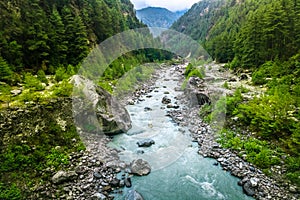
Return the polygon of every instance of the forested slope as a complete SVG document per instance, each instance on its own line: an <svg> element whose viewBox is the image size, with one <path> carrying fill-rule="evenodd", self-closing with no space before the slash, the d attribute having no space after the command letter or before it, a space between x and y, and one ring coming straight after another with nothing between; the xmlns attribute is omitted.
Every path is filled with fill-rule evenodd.
<svg viewBox="0 0 300 200"><path fill-rule="evenodd" d="M283 165L279 168L287 169L283 174L299 186L300 140L299 114L300 100L300 0L204 0L194 5L191 10L178 20L172 27L177 30L189 35L200 42L217 62L228 63L226 66L235 72L248 71L252 72L252 79L250 83L267 89L266 94L248 99L243 99L242 90L238 90L233 97L226 97L227 109L226 114L229 120L233 118L237 120L231 123L240 125L241 130L248 129L255 138L260 139L250 143L249 138L236 130L227 135L227 146L240 151L245 150L248 154L248 160L265 169L265 173L271 173L270 169L275 165Z"/></svg>
<svg viewBox="0 0 300 200"><path fill-rule="evenodd" d="M75 66L81 62L87 55L92 47L109 37L125 30L133 28L144 27L136 18L133 6L129 0L118 0L114 1L106 0L63 0L35 0L29 1L23 0L19 1L13 0L4 0L0 2L0 64L1 81L5 81L5 79L11 79L10 75L14 72L21 72L25 70L36 72L41 69L48 73L54 73L59 66L66 66L70 64Z"/></svg>

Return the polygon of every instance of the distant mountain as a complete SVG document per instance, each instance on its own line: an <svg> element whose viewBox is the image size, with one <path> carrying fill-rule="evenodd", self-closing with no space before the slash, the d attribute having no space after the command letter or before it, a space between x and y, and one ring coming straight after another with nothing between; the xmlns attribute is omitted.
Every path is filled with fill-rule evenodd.
<svg viewBox="0 0 300 200"><path fill-rule="evenodd" d="M137 18L145 24L149 26L150 27L157 27L168 28L178 19L188 10L173 12L165 8L153 7L147 7L136 11Z"/></svg>

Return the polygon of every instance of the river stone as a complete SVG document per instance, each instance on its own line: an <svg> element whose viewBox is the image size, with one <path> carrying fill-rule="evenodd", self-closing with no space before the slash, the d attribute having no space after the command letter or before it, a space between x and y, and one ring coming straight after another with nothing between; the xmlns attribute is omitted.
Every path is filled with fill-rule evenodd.
<svg viewBox="0 0 300 200"><path fill-rule="evenodd" d="M125 198L125 200L144 200L144 199L141 194L140 195L137 191L133 190L130 190L127 194Z"/></svg>
<svg viewBox="0 0 300 200"><path fill-rule="evenodd" d="M132 161L132 162L130 166L132 175L133 174L135 174L140 176L147 175L151 172L151 167L147 161L140 159L139 159Z"/></svg>
<svg viewBox="0 0 300 200"><path fill-rule="evenodd" d="M54 184L60 184L60 183L76 179L77 175L78 174L74 171L59 171L51 178L53 179L51 179Z"/></svg>
<svg viewBox="0 0 300 200"><path fill-rule="evenodd" d="M95 193L95 194L91 196L90 200L103 200L107 199L105 195L100 193Z"/></svg>
<svg viewBox="0 0 300 200"><path fill-rule="evenodd" d="M16 89L17 90L12 90L11 93L13 96L16 96L22 93L22 90Z"/></svg>
<svg viewBox="0 0 300 200"><path fill-rule="evenodd" d="M164 96L162 100L162 103L165 104L170 104L171 103L171 99L166 96Z"/></svg>
<svg viewBox="0 0 300 200"><path fill-rule="evenodd" d="M73 112L75 119L77 127L78 126L84 131L94 133L103 133L108 135L121 133L126 132L131 128L131 123L130 116L127 110L110 94L101 87L96 85L90 80L82 76L75 75L71 78L70 82L74 84L74 94L75 98L73 100Z"/></svg>
<svg viewBox="0 0 300 200"><path fill-rule="evenodd" d="M259 179L255 178L251 178L250 181L251 187L257 187L258 185Z"/></svg>
<svg viewBox="0 0 300 200"><path fill-rule="evenodd" d="M131 179L132 178L129 177L125 178L124 183L127 188L130 188L132 186Z"/></svg>
<svg viewBox="0 0 300 200"><path fill-rule="evenodd" d="M238 78L241 80L248 80L248 78L247 74L243 74Z"/></svg>
<svg viewBox="0 0 300 200"><path fill-rule="evenodd" d="M243 186L243 190L245 194L249 196L253 196L255 193L255 192L252 186L251 185L250 181L247 181Z"/></svg>
<svg viewBox="0 0 300 200"><path fill-rule="evenodd" d="M138 141L137 144L139 147L149 147L153 145L154 143L155 145L155 141L151 139L143 139L145 140Z"/></svg>

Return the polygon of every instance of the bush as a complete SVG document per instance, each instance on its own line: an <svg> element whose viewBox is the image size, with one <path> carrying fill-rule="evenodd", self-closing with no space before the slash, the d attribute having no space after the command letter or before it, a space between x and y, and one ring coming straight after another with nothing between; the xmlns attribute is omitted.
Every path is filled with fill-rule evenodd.
<svg viewBox="0 0 300 200"><path fill-rule="evenodd" d="M272 138L277 138L289 135L292 128L293 128L295 121L287 114L294 111L294 101L290 94L288 93L283 94L276 91L274 95L263 96L260 98L255 98L247 103L243 104L240 104L234 112L244 124L249 125L252 130L258 132L259 135L265 138L274 137Z"/></svg>
<svg viewBox="0 0 300 200"><path fill-rule="evenodd" d="M57 97L70 97L72 95L73 89L73 85L66 80L63 80L62 82L53 86L52 86L51 90L52 90L54 95Z"/></svg>
<svg viewBox="0 0 300 200"><path fill-rule="evenodd" d="M184 74L187 79L188 79L193 76L196 77L198 77L202 79L204 76L204 68L199 69L195 67L190 63L189 62L188 66L187 66Z"/></svg>
<svg viewBox="0 0 300 200"><path fill-rule="evenodd" d="M44 71L43 70L39 70L37 73L37 76L38 80L42 82L43 83L48 84L48 79L47 79Z"/></svg>
<svg viewBox="0 0 300 200"><path fill-rule="evenodd" d="M55 79L58 83L59 82L63 80L68 78L68 76L64 67L59 67L55 72Z"/></svg>
<svg viewBox="0 0 300 200"><path fill-rule="evenodd" d="M11 79L11 77L13 73L13 72L10 68L9 66L4 59L0 56L0 81L3 81L9 83Z"/></svg>
<svg viewBox="0 0 300 200"><path fill-rule="evenodd" d="M235 132L231 131L225 129L220 132L220 135L218 140L222 145L223 147L228 148L229 148L240 151L244 150L247 156L246 160L252 163L261 168L266 169L274 165L280 164L279 153L271 149L271 148L267 143L267 142L252 138L244 139L236 134Z"/></svg>
<svg viewBox="0 0 300 200"><path fill-rule="evenodd" d="M227 116L231 116L234 115L234 112L238 106L239 105L243 102L243 97L241 93L241 91L242 90L238 89L234 92L233 96L227 96L226 99L226 114Z"/></svg>
<svg viewBox="0 0 300 200"><path fill-rule="evenodd" d="M37 91L41 91L45 89L45 88L37 77L34 76L30 73L26 73L24 76L24 78L25 88L32 89L30 90Z"/></svg>
<svg viewBox="0 0 300 200"><path fill-rule="evenodd" d="M226 89L230 89L229 85L227 81L225 81L223 85L224 88Z"/></svg>

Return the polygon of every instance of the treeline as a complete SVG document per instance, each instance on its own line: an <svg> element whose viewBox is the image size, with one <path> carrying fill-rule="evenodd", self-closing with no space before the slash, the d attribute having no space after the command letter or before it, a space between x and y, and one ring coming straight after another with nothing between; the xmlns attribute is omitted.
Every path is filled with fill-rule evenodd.
<svg viewBox="0 0 300 200"><path fill-rule="evenodd" d="M39 70L42 70L48 74L53 74L57 68L71 65L76 66L85 58L94 46L109 37L117 33L133 28L144 27L136 18L133 7L129 0L117 0L115 1L105 0L33 0L29 1L25 0L2 0L0 6L0 81L6 81L14 78L11 75L15 72L29 71L35 73Z"/></svg>
<svg viewBox="0 0 300 200"><path fill-rule="evenodd" d="M204 0L193 6L191 10L176 22L172 27L177 30L189 35L203 44L213 58L219 62L230 62L234 60L233 67L242 67L246 68L257 67L268 61L277 59L284 61L297 54L300 48L300 1L298 0L211 0Z"/></svg>

